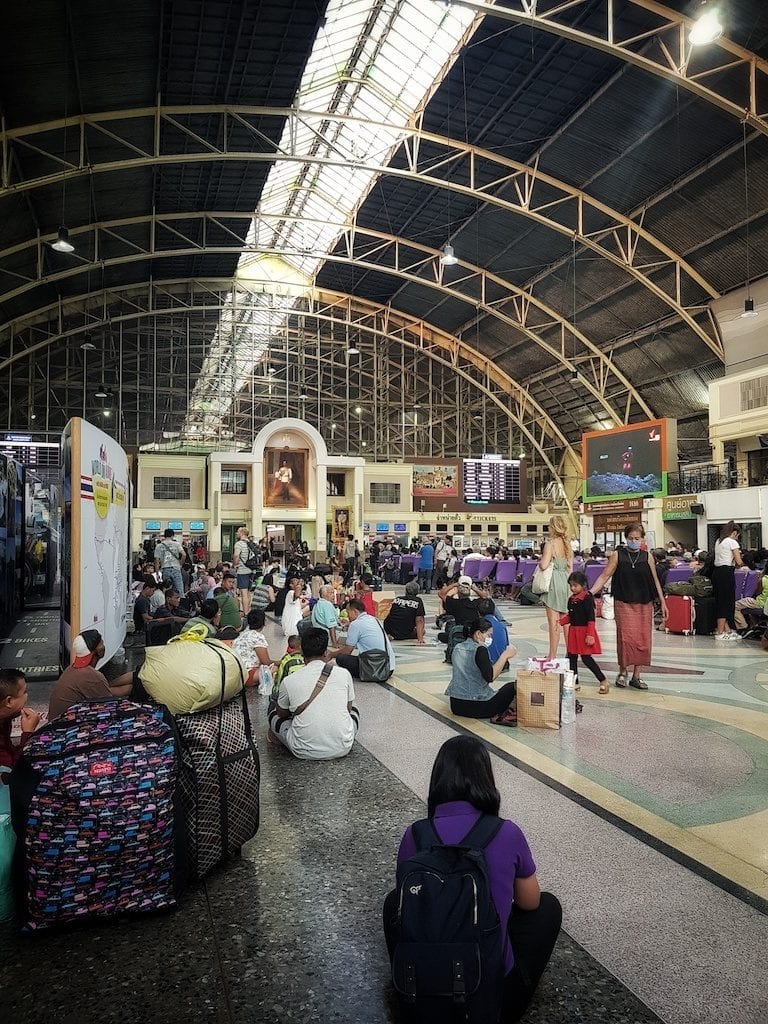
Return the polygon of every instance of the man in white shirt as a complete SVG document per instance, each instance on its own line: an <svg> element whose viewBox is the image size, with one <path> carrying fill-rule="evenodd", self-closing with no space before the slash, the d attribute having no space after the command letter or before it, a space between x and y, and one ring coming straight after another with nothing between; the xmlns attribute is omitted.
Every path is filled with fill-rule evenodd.
<svg viewBox="0 0 768 1024"><path fill-rule="evenodd" d="M353 744L359 723L359 711L353 706L354 694L352 678L347 670L327 660L328 632L312 627L301 634L301 647L305 666L284 677L281 683L277 705L269 715L269 737L277 737L297 758L322 760L342 757L348 754ZM332 666L329 673L323 673L327 665Z"/></svg>
<svg viewBox="0 0 768 1024"><path fill-rule="evenodd" d="M388 651L390 674L394 672L396 665L394 649L386 636L383 626L375 617L366 613L364 603L353 598L347 605L350 624L348 630L345 645L328 653L335 658L337 665L347 669L354 678L359 678L360 672L359 655L369 651ZM357 649L357 656L353 653Z"/></svg>

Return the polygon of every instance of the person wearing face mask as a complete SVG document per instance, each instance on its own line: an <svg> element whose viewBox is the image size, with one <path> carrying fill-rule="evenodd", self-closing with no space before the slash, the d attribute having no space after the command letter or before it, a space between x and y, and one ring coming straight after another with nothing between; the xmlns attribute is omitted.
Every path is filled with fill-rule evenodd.
<svg viewBox="0 0 768 1024"><path fill-rule="evenodd" d="M450 699L451 712L457 716L479 719L499 719L498 724L514 724L517 716L508 709L516 694L516 682L511 680L496 691L490 684L495 681L516 653L516 648L512 645L507 646L495 661L491 662L489 650L493 642L493 625L488 619L482 618L474 621L465 627L466 639L454 647L452 655L452 670L450 683L445 693Z"/></svg>
<svg viewBox="0 0 768 1024"><path fill-rule="evenodd" d="M668 611L662 588L658 578L652 553L643 548L644 528L640 522L628 524L624 531L625 545L612 553L605 569L589 590L594 597L612 577L612 592L614 602L619 670L614 683L619 688L631 687L642 690L649 689L640 674L643 667L651 665L654 601L659 598L663 619L666 623Z"/></svg>

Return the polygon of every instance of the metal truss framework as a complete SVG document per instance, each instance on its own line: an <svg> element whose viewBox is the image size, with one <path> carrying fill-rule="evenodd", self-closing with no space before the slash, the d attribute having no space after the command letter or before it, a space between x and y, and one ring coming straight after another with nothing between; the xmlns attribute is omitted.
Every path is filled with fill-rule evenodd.
<svg viewBox="0 0 768 1024"><path fill-rule="evenodd" d="M351 331L371 365L356 372L374 389L373 414L358 425L365 430L371 455L386 444L389 454L402 443L402 455L424 453L432 444L424 438L406 451L403 430L407 424L413 438L414 390L428 409L450 394L447 403L434 420L444 419L442 431L449 426L457 450L472 451L491 431L495 444L501 444L498 415L507 421L505 450L522 438L566 494L565 466L576 455L567 439L527 391L472 346L425 323L378 304L337 293L312 290L297 299L286 320L285 333L270 350L269 361L281 364L285 397L298 412L314 411L327 436L330 423L344 424L346 437L351 437L350 412L354 400L348 390L351 375L345 359ZM62 345L68 354L82 335L97 336L99 331L119 332L118 377L118 418L122 418L122 389L135 394L138 410L140 397L151 402L150 388L137 377L133 384L123 379L127 353L136 347L131 331L142 323L176 319L180 337L184 338L181 321L218 313L232 304L233 294L242 309L260 293L229 280L170 281L82 295L49 308L50 323L40 321L29 338L30 344L0 365L0 370L14 371L14 380L30 381L43 351ZM263 416L273 416L279 392L269 393L269 386L281 387L263 368L252 372L248 386L233 398L234 407L225 438L243 442L252 437L258 403L264 404ZM400 364L385 370L378 361L393 349L400 352ZM435 366L445 372L439 384L432 379ZM315 393L302 409L299 393ZM404 354L413 353L413 366L408 372ZM421 430L435 427L429 412ZM27 374L15 364L27 359ZM8 394L13 390L13 379L7 378ZM330 368L333 380L322 378ZM180 402L186 396L177 389ZM183 352L183 339L176 352ZM466 388L475 394L471 401Z"/></svg>
<svg viewBox="0 0 768 1024"><path fill-rule="evenodd" d="M350 262L354 267L392 274L408 282L422 284L441 293L467 302L474 310L490 316L515 329L546 352L563 371L578 373L578 382L617 425L628 421L634 411L652 418L652 410L610 358L562 316L529 291L465 261L449 272L441 264L438 250L390 235L353 226L344 229L339 252L327 258L333 262ZM250 243L244 246L227 223L234 220L242 230L243 216L234 212L209 212L133 218L82 227L71 233L100 259L100 265L110 266L144 259L195 254L202 252L267 253L274 236L275 221L286 219L256 215L251 218ZM37 314L0 326L0 346L23 333ZM88 272L94 265L81 258L75 266L57 275L58 279ZM0 370L22 353L0 360ZM272 252L285 257L284 247ZM180 241L189 247L178 249Z"/></svg>
<svg viewBox="0 0 768 1024"><path fill-rule="evenodd" d="M621 28L620 5L614 0L603 0L598 19L592 19L593 28L575 28L574 24L581 10L594 15L595 0L448 0L453 4L469 9L481 15L531 27L610 54L648 73L665 79L768 135L768 62L724 36L705 46L692 47L687 38L694 21L652 0L625 0L629 4L648 12L657 23L646 31L630 36Z"/></svg>
<svg viewBox="0 0 768 1024"><path fill-rule="evenodd" d="M371 123L326 112L256 107L201 106L162 106L125 111L111 111L2 131L3 158L0 198L76 178L159 164L222 161L285 161L343 168L362 166L355 154L331 145L332 156L320 156L313 145L300 146L299 141L312 137L331 120L345 125L364 124L370 131ZM397 129L404 167L383 162L365 167L373 172L445 190L533 221L576 242L626 273L673 310L722 361L722 341L705 303L720 293L671 249L637 222L598 202L584 192L528 166L474 146L411 127ZM0 303L23 293L43 282L55 282L75 271L47 272L43 236L0 253L0 270L23 282L0 296ZM16 179L11 176L20 161L11 159L11 147L27 148L52 169L35 177ZM276 148L248 118L287 120L292 143L287 150ZM35 247L34 271L27 272L8 260ZM78 139L72 155L63 145L65 128ZM106 137L109 141L109 159L98 159ZM383 124L378 127L391 133L392 126ZM314 128L314 135L297 129ZM355 226L339 224L339 231ZM88 163L86 153L97 155Z"/></svg>

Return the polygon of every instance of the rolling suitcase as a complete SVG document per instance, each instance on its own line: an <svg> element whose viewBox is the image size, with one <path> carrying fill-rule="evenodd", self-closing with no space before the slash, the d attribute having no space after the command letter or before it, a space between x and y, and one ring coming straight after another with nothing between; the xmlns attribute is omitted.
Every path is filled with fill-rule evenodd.
<svg viewBox="0 0 768 1024"><path fill-rule="evenodd" d="M714 597L694 597L694 604L695 614L694 625L696 635L710 635L714 633L716 629L716 625L715 604Z"/></svg>
<svg viewBox="0 0 768 1024"><path fill-rule="evenodd" d="M11 777L12 818L18 841L19 916L22 927L29 931L118 914L148 912L175 907L178 888L174 828L174 798L177 776L173 731L164 719L163 710L123 699L77 704L39 730L29 742Z"/></svg>
<svg viewBox="0 0 768 1024"><path fill-rule="evenodd" d="M668 610L668 616L664 632L689 635L694 631L695 611L694 599L690 596L670 595L666 598Z"/></svg>
<svg viewBox="0 0 768 1024"><path fill-rule="evenodd" d="M259 799L260 765L258 750L253 738L245 691L224 702L225 668L221 657L222 699L218 706L209 710L176 716L175 721L180 760L179 796L185 824L187 870L191 878L202 878L221 862L238 853L243 844L255 835L259 825Z"/></svg>

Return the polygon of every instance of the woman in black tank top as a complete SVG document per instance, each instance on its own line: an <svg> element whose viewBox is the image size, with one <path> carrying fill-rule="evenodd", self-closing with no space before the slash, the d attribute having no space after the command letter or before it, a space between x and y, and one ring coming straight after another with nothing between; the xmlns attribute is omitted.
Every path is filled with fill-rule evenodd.
<svg viewBox="0 0 768 1024"><path fill-rule="evenodd" d="M666 622L668 612L662 589L657 576L653 555L640 547L646 532L640 522L628 525L624 531L626 546L613 552L605 569L591 588L591 594L596 594L612 577L619 669L615 682L616 687L623 688L627 685L628 669L633 669L628 686L644 690L647 686L640 676L643 667L651 664L653 621L653 608L656 597L660 600L663 618Z"/></svg>

